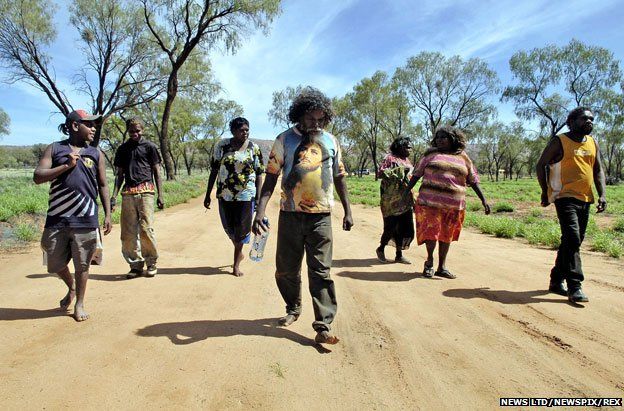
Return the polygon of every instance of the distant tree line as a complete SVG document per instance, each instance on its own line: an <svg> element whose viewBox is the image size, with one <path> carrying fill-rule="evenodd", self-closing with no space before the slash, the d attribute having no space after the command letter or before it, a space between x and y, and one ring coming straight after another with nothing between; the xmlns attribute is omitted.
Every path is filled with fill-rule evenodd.
<svg viewBox="0 0 624 411"><path fill-rule="evenodd" d="M280 11L280 0L75 0L69 4L70 23L79 38L77 46L66 44L67 58L78 61L81 67L73 79L74 90L86 94L91 102L91 111L104 117L104 127L98 127L95 144L102 142L109 162L112 153L124 139L122 123L129 116L140 115L148 120L152 137L159 143L168 180L174 178L179 169L191 169L198 160L198 154L209 150L210 144L199 140L213 139L219 136L224 123L211 127L218 118L228 118L233 111L240 115L240 105L220 98L221 87L212 75L206 51L218 48L231 53L238 48L242 40L256 29L267 31L270 24ZM55 76L54 63L48 50L56 38L56 5L46 0L14 0L0 3L0 62L4 67L6 75L4 80L10 83L24 82L41 91L64 116L74 109Z"/></svg>
<svg viewBox="0 0 624 411"><path fill-rule="evenodd" d="M424 152L435 129L440 125L449 124L463 129L469 137L469 151L480 171L494 180L532 176L538 159L548 140L564 130L567 113L576 106L589 106L596 115L594 134L600 144L609 181L614 182L622 179L624 156L624 89L620 65L611 52L603 48L586 45L577 40L561 47L551 45L514 53L509 62L513 78L511 84L502 87L497 74L480 58L463 59L458 56L447 57L437 52L422 52L410 58L392 73L379 71L361 80L346 95L334 98L336 114L332 130L342 141L347 169L355 171L370 167L376 171L393 138L408 136L415 146L414 161ZM286 114L291 100L303 86L299 85L274 92L273 103L268 115L275 125L289 126ZM519 121L506 124L498 119L496 100L512 103Z"/></svg>

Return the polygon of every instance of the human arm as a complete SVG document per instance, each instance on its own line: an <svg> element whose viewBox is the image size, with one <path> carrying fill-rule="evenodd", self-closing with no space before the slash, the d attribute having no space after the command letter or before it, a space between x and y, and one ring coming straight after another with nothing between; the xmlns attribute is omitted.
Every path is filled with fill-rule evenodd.
<svg viewBox="0 0 624 411"><path fill-rule="evenodd" d="M598 143L594 140L596 148L596 160L594 164L593 171L594 184L595 184L598 196L599 197L597 205L597 213L600 213L606 210L607 205L606 196L606 180L604 170L602 163L602 158Z"/></svg>
<svg viewBox="0 0 624 411"><path fill-rule="evenodd" d="M269 227L262 221L265 216L266 208L276 186L278 178L278 174L267 173L266 177L262 186L254 220L253 219L252 230L254 234L259 234L264 231L265 232L269 230Z"/></svg>
<svg viewBox="0 0 624 411"><path fill-rule="evenodd" d="M551 139L542 153L536 165L536 174L541 190L541 205L544 207L549 206L547 178L548 178L547 171L547 166L553 162L556 158L561 156L562 148L561 143L558 137L555 137Z"/></svg>
<svg viewBox="0 0 624 411"><path fill-rule="evenodd" d="M333 179L335 187L339 197L345 214L343 218L343 230L350 231L353 225L353 220L350 206L350 202L348 196L348 192L344 174L335 177Z"/></svg>
<svg viewBox="0 0 624 411"><path fill-rule="evenodd" d="M113 193L110 199L111 211L112 212L114 212L116 205L116 199L124 180L124 169L121 167L117 166L116 168L116 172L114 182L114 186Z"/></svg>
<svg viewBox="0 0 624 411"><path fill-rule="evenodd" d="M162 187L162 180L160 168L160 163L152 164L152 170L154 177L157 193L157 207L162 210L164 206Z"/></svg>
<svg viewBox="0 0 624 411"><path fill-rule="evenodd" d="M53 145L49 145L46 149L35 170L33 176L33 180L36 184L40 184L51 181L68 170L69 170L75 167L80 156L77 154L72 153L67 156L69 161L56 167L52 168L52 149Z"/></svg>
<svg viewBox="0 0 624 411"><path fill-rule="evenodd" d="M97 181L99 189L100 198L102 205L104 209L104 225L103 223L104 236L110 233L112 229L111 216L110 195L106 177L106 170L105 163L103 160L104 156L99 148L98 150L100 157L100 161L98 161Z"/></svg>
<svg viewBox="0 0 624 411"><path fill-rule="evenodd" d="M489 204L488 204L486 199L484 196L479 184L479 183L474 182L471 186L473 190L480 200L484 208L485 213L486 215L490 214L491 210Z"/></svg>
<svg viewBox="0 0 624 411"><path fill-rule="evenodd" d="M256 190L255 200L256 208L259 202L261 190L263 184L263 180L264 180L263 174L258 174L257 173L255 182Z"/></svg>
<svg viewBox="0 0 624 411"><path fill-rule="evenodd" d="M211 202L210 196L214 186L218 173L218 169L212 168L208 180L206 192L204 200L204 207L209 210Z"/></svg>

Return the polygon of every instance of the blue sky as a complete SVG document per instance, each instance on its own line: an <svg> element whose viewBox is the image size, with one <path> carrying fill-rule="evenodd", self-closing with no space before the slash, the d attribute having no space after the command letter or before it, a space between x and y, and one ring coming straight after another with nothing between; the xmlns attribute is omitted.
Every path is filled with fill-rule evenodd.
<svg viewBox="0 0 624 411"><path fill-rule="evenodd" d="M624 60L624 31L620 28L624 16L624 0L600 0L594 3L576 0L566 1L519 0L514 1L388 0L292 0L284 2L283 13L274 21L268 36L258 33L245 40L242 47L232 56L212 52L212 62L216 77L226 89L225 96L241 104L251 124L252 137L271 140L280 131L271 124L267 117L274 91L300 84L316 86L331 96L342 96L364 77L370 76L377 70L392 72L410 57L422 51L438 51L448 55L483 58L499 75L503 85L512 81L507 62L514 52L552 44L563 45L576 38L587 44L609 48L620 61ZM11 134L0 139L2 145L20 145L51 142L62 138L55 127L64 120L42 93L25 84L0 84L0 106L11 116ZM73 50L77 36L68 22L65 2L58 2L57 22L58 38L50 50L59 84L67 93L75 107L88 107L88 98L72 91L72 78L80 62L67 49ZM507 121L515 119L512 106L499 104L500 117Z"/></svg>

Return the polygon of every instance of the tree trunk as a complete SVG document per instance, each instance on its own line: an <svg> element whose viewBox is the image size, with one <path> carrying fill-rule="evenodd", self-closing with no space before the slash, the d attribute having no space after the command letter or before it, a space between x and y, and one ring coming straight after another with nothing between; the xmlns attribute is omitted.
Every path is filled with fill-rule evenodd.
<svg viewBox="0 0 624 411"><path fill-rule="evenodd" d="M168 123L173 103L177 94L178 87L177 70L174 69L170 75L167 87L167 95L161 123L161 131L159 137L161 152L163 156L163 160L167 176L167 180L175 180L175 171L173 162L169 147L168 134Z"/></svg>

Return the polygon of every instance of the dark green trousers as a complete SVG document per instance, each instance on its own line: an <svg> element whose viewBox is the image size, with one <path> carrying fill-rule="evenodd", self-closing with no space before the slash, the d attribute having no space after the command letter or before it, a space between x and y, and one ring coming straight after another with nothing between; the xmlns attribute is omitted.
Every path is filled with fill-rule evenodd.
<svg viewBox="0 0 624 411"><path fill-rule="evenodd" d="M331 217L330 213L320 214L281 211L279 217L276 262L276 282L280 292L286 304L286 313L299 316L301 312L301 267L305 250L306 261L308 268L309 289L312 298L315 320L312 327L317 331L330 330L330 326L336 314L337 307L334 283L330 276L330 272L332 260L332 238Z"/></svg>

